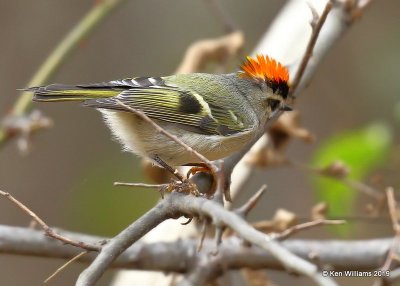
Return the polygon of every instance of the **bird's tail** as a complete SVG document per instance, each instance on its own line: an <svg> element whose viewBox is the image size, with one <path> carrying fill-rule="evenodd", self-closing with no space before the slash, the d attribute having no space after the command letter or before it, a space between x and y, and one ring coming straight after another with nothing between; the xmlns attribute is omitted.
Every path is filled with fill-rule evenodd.
<svg viewBox="0 0 400 286"><path fill-rule="evenodd" d="M83 101L91 99L103 98L112 97L117 95L122 91L117 88L111 88L110 86L98 84L86 85L77 85L75 86L71 85L55 84L51 84L53 85L34 87L24 89L25 91L34 92L33 101L46 102L69 101Z"/></svg>

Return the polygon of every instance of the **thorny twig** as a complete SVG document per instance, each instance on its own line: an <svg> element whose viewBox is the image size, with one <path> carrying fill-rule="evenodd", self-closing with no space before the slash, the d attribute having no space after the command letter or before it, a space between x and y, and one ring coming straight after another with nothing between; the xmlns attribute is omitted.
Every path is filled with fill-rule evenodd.
<svg viewBox="0 0 400 286"><path fill-rule="evenodd" d="M168 203L168 198L170 198L172 194L165 199L159 202L156 206L152 208L130 225L123 230L109 241L102 249L100 253L89 266L80 274L76 284L78 286L94 285L100 278L115 259L129 247L152 229L165 220L171 218L177 218L182 215L176 210L172 209Z"/></svg>
<svg viewBox="0 0 400 286"><path fill-rule="evenodd" d="M209 200L199 201L201 200L193 200L192 197L186 196L175 194L175 198L171 202L173 209L179 209L180 211L192 213L196 214L197 213L211 217L214 224L223 224L232 229L243 239L268 251L282 263L287 269L308 277L320 285L334 285L334 283L331 279L326 280L319 274L316 267L307 261L302 260L285 250L268 236L254 229L245 221L237 215L229 211L228 211L218 204ZM177 195L179 196L180 201L176 199Z"/></svg>
<svg viewBox="0 0 400 286"><path fill-rule="evenodd" d="M166 186L168 184L155 184L137 183L119 182L114 182L113 186L125 186L134 187L151 188L161 188Z"/></svg>
<svg viewBox="0 0 400 286"><path fill-rule="evenodd" d="M244 219L246 219L251 210L253 210L265 192L267 188L267 185L263 184L257 192L250 197L243 205L233 210L234 213L238 215ZM228 230L225 234L227 235L231 235L232 233L233 232ZM228 205L226 209L230 210L232 205ZM221 230L225 230L225 228L220 226ZM222 237L222 233L221 233L221 239ZM254 227L253 223L252 226Z"/></svg>
<svg viewBox="0 0 400 286"><path fill-rule="evenodd" d="M244 44L244 36L243 32L237 30L217 38L200 40L192 44L188 47L184 56L179 66L176 70L175 74L183 74L199 72L209 61L224 62L229 58L238 55ZM142 160L147 170L147 175L149 175L158 182L164 182L166 178L165 172L154 171L154 168L148 167L152 163L148 160ZM192 178L192 181L202 181L203 186L206 181L212 181L212 176L207 179L203 178L199 178L200 172ZM224 187L224 194L227 200L231 201L230 194L228 187ZM210 182L210 188L205 188L199 193L205 193L213 187L213 182ZM225 178L229 179L229 176L224 175Z"/></svg>
<svg viewBox="0 0 400 286"><path fill-rule="evenodd" d="M290 97L294 98L294 94L298 92L298 88L299 84L304 77L304 73L307 67L309 61L313 53L314 48L322 27L323 26L332 6L331 1L329 1L326 6L324 12L314 25L315 28L312 29L312 34L305 53L303 57L299 68L296 73L294 81L290 84L290 88L289 93ZM231 173L241 160L252 148L257 149L262 149L268 142L266 135L260 134L253 142L244 148L240 152L229 157L225 161L225 170L229 170ZM237 193L241 191L245 184L253 174L253 169L251 166L247 166L242 162L237 169L240 169L240 173L243 174L240 182L237 183L234 194L237 195ZM271 121L268 121L266 126L271 123ZM230 178L230 173L226 176ZM260 53L260 50L255 52Z"/></svg>
<svg viewBox="0 0 400 286"><path fill-rule="evenodd" d="M265 192L267 188L266 184L262 185L260 189L252 196L240 207L232 211L243 219L247 219L246 218L251 210L253 210L260 199ZM219 246L221 245L223 236L225 231L226 231L226 225L219 223L215 225L215 232L214 237L216 249L210 254L216 255L218 254Z"/></svg>
<svg viewBox="0 0 400 286"><path fill-rule="evenodd" d="M94 285L115 259L131 245L151 229L167 218L175 217L183 215L208 217L211 218L214 224L223 224L232 229L241 237L247 241L268 251L277 259L290 271L306 276L320 285L337 285L329 278L322 277L319 273L316 266L305 260L299 258L280 246L280 244L274 241L268 236L254 229L245 221L237 215L225 209L219 204L210 200L200 197L195 197L173 192L160 202L157 205L111 240L105 245L100 253L89 267L81 273L77 282L77 286L86 285Z"/></svg>
<svg viewBox="0 0 400 286"><path fill-rule="evenodd" d="M380 202L385 198L384 194L378 190L362 182L358 181L348 178L348 174L349 172L348 167L341 162L338 161L334 162L327 166L322 168L315 168L293 160L289 160L286 162L302 170L308 171L318 175L328 177L336 180L343 183L349 187L366 195Z"/></svg>
<svg viewBox="0 0 400 286"><path fill-rule="evenodd" d="M310 253L317 253L319 262L323 265L331 265L337 270L373 270L381 267L393 242L393 238L384 238L357 240L334 240L296 239L290 238L279 243L291 252L307 260ZM215 249L215 243L213 239L205 238L202 251L193 255L198 243L198 238L188 238L167 242L157 242L149 243L138 241L118 257L110 266L115 269L131 269L158 271L167 271L181 273L189 271L190 267L198 261L209 257L209 253ZM0 225L0 252L6 254L48 258L71 259L77 255L77 247L65 245L54 239L49 240L41 230L12 226ZM254 245L250 247L243 245L242 240L236 236L226 237L219 248L219 256L227 269L240 269L246 267L254 269L273 269L286 271L282 264L278 261L268 252ZM76 240L82 240L93 244L100 240L109 240L109 238L94 236L85 234L62 231L61 233ZM96 257L98 253L90 252L78 259L79 263L91 263Z"/></svg>
<svg viewBox="0 0 400 286"><path fill-rule="evenodd" d="M232 165L236 165L236 163L240 160L241 156L236 156L236 161L234 161ZM245 153L243 152L241 155L242 155ZM231 167L227 168L228 169Z"/></svg>
<svg viewBox="0 0 400 286"><path fill-rule="evenodd" d="M279 240L284 240L288 238L298 232L301 231L312 228L322 225L338 225L346 223L346 221L344 220L331 220L320 219L312 221L296 225L293 226L280 233L275 234L274 237L275 238Z"/></svg>
<svg viewBox="0 0 400 286"><path fill-rule="evenodd" d="M386 191L388 205L390 217L391 217L392 225L393 229L395 233L395 236L392 242L392 245L387 255L387 257L381 269L385 271L385 270L389 270L392 262L397 256L397 253L399 249L400 243L400 226L398 212L397 207L397 203L395 199L394 192L393 188L388 188Z"/></svg>
<svg viewBox="0 0 400 286"><path fill-rule="evenodd" d="M312 53L313 57L313 61L307 67L300 83L296 89L296 95L306 86L301 83L307 83L315 72L316 68L323 58L332 48L338 40L351 26L357 18L349 17L356 9L360 15L366 9L368 5L364 5L367 1L351 1L354 4L349 7L345 5L350 1L343 2L335 4L335 17L325 23L324 33L320 33L319 38ZM282 34L288 34L289 38L298 36L303 33L295 29L290 26L292 13L296 13L298 6L292 5L295 1L290 1L285 8L286 10L276 18L272 25L272 29L267 32L253 52L254 53L265 53L271 50L279 50L279 54L288 59L295 54L290 44L283 48L279 40ZM232 194L236 196L245 189L244 187L249 180L254 176L254 169L251 165L245 164L246 160L239 161L250 149L255 150L263 149L265 145L269 143L268 137L264 135L250 144L240 152L231 156L225 160L225 170L235 170L236 174L241 174L240 178L237 178L231 189ZM307 1L297 1L303 5ZM351 18L350 21L346 21L347 18ZM276 43L280 43L277 48Z"/></svg>
<svg viewBox="0 0 400 286"><path fill-rule="evenodd" d="M198 152L181 140L176 136L170 133L164 129L155 122L148 117L145 113L139 110L133 108L116 99L117 104L118 104L138 116L146 122L153 126L160 134L162 134L184 148L188 153L193 155L198 158L201 162L205 163L209 169L215 173L218 173L218 167L204 156Z"/></svg>
<svg viewBox="0 0 400 286"><path fill-rule="evenodd" d="M312 34L307 46L306 50L294 79L291 84L289 93L289 97L293 97L296 91L299 84L302 79L308 63L312 56L315 45L322 27L328 15L331 10L333 5L332 0L329 0L326 5L323 12L319 18L314 8L310 6L311 12L312 10L313 18L311 24L312 30Z"/></svg>
<svg viewBox="0 0 400 286"><path fill-rule="evenodd" d="M208 225L210 224L208 220L205 218L204 217L202 224L202 226L200 232L200 238L199 243L197 247L197 251L199 252L201 251L203 247L203 243L206 236Z"/></svg>
<svg viewBox="0 0 400 286"><path fill-rule="evenodd" d="M245 218L249 213L256 205L259 201L260 199L267 189L267 185L263 184L261 187L252 197L250 197L248 201L239 208L235 210L235 214L236 213L242 217Z"/></svg>
<svg viewBox="0 0 400 286"><path fill-rule="evenodd" d="M375 199L379 202L384 200L385 198L384 194L378 190L362 182L354 180L347 178L343 178L341 181L345 184L354 189L362 193Z"/></svg>
<svg viewBox="0 0 400 286"><path fill-rule="evenodd" d="M215 256L211 256L210 259L206 259L198 261L198 263L192 267L179 283L177 283L177 286L200 286L207 285L210 280L211 282L214 277L218 277L224 269L223 264L221 257Z"/></svg>
<svg viewBox="0 0 400 286"><path fill-rule="evenodd" d="M321 283L322 283L322 282L321 281Z"/></svg>
<svg viewBox="0 0 400 286"><path fill-rule="evenodd" d="M44 280L44 283L46 283L50 281L52 279L62 271L69 265L74 262L80 259L80 258L88 253L88 251L83 251L70 259L70 260L65 263L54 272L54 273Z"/></svg>
<svg viewBox="0 0 400 286"><path fill-rule="evenodd" d="M223 172L221 172L221 167L219 167L214 163L209 160L204 156L198 152L174 135L165 130L143 112L139 110L133 108L116 99L117 103L126 109L135 114L152 126L161 134L162 134L184 148L188 153L193 155L198 158L200 162L204 163L211 172L215 181L215 189L212 191L224 191L224 194L227 200L230 200L229 190L224 187L224 180L225 178ZM183 179L183 175L179 174L178 170L175 170L174 174L181 178L182 183L188 181ZM197 195L198 191L196 189L195 194Z"/></svg>
<svg viewBox="0 0 400 286"><path fill-rule="evenodd" d="M57 233L42 220L42 219L26 206L8 193L0 190L0 195L5 197L17 206L24 212L27 214L42 227L46 234L48 236L58 240L66 244L68 244L90 251L100 251L101 246L94 244L88 244L84 242L72 240L66 237L62 236Z"/></svg>

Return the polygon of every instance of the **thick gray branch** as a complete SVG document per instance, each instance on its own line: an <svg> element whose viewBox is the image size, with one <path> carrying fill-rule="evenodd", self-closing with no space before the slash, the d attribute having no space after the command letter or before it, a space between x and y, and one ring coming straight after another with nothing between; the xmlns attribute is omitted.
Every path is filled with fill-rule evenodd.
<svg viewBox="0 0 400 286"><path fill-rule="evenodd" d="M270 253L287 269L291 271L308 277L320 285L334 285L334 283L330 278L322 277L315 265L291 253L286 249L282 247L280 243L273 240L268 236L256 230L238 215L225 209L219 204L211 200L200 197L195 197L175 192L173 192L163 200L106 244L90 266L82 272L77 281L77 285L94 285L116 258L141 237L164 220L184 215L206 217L210 217L215 225L224 225L232 229L242 238L249 242L262 248Z"/></svg>
<svg viewBox="0 0 400 286"><path fill-rule="evenodd" d="M89 267L82 272L79 277L76 285L94 285L99 280L102 275L115 259L130 246L163 221L174 216L175 211L174 211L169 207L168 200L163 200L133 223L108 242L102 249L99 255L94 260Z"/></svg>
<svg viewBox="0 0 400 286"><path fill-rule="evenodd" d="M243 219L234 213L226 210L220 205L211 200L197 199L196 200L189 196L183 196L174 192L170 197L171 208L186 213L203 216L205 215L211 217L215 225L222 224L232 229L242 238L258 246L271 253L286 269L308 277L320 285L336 285L331 280L319 274L317 267L313 264L296 256L268 236L258 231L252 227Z"/></svg>
<svg viewBox="0 0 400 286"><path fill-rule="evenodd" d="M280 243L284 248L304 259L309 259L310 254L317 255L320 265L330 265L336 270L357 270L361 271L377 269L382 265L391 246L393 238L379 238L381 239L357 240L352 241L346 240L319 240L291 239ZM216 248L213 238L204 240L203 250L199 253L195 252L199 240L192 239L170 242L144 243L139 241L129 248L112 263L110 267L119 268L178 272L186 273L205 256ZM76 247L65 245L55 239L49 238L42 231L19 227L0 225L0 253L42 257L70 259L80 252ZM247 267L254 269L266 268L271 269L284 270L281 263L268 252L256 246L248 247L244 246L239 238L231 237L223 240L219 250L218 259L223 262L227 269L236 269ZM89 243L95 243L106 238L62 231L58 232L64 236ZM98 255L95 251L82 257L78 262L89 263Z"/></svg>

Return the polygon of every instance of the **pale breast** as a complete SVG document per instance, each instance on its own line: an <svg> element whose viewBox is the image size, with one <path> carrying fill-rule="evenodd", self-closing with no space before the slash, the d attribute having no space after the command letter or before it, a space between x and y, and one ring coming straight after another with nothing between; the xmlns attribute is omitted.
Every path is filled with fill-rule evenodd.
<svg viewBox="0 0 400 286"><path fill-rule="evenodd" d="M100 110L108 126L111 130L114 136L124 147L124 149L140 156L146 156L150 158L156 155L172 166L177 166L185 164L199 162L198 158L189 152L182 146L155 130L153 126L131 113L104 110ZM254 132L249 131L230 136L208 135L195 133L183 130L174 125L158 121L157 123L166 130L203 155L210 160L217 160L228 156L244 147L254 136Z"/></svg>

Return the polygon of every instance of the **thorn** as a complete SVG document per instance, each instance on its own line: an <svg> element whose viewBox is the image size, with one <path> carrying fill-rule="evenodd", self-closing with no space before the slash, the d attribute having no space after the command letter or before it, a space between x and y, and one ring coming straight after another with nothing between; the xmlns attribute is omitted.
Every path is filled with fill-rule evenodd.
<svg viewBox="0 0 400 286"><path fill-rule="evenodd" d="M222 237L225 230L226 229L225 226L218 226L216 227L215 236L215 250L211 252L211 255L215 256L218 255L219 251L219 248L222 242Z"/></svg>
<svg viewBox="0 0 400 286"><path fill-rule="evenodd" d="M83 256L89 252L87 251L83 251L65 263L60 267L51 275L45 280L44 281L45 285L47 283L56 276L62 271L70 264L76 260L80 259Z"/></svg>
<svg viewBox="0 0 400 286"><path fill-rule="evenodd" d="M246 217L248 214L255 206L258 202L259 200L265 192L267 188L267 185L263 184L261 187L244 205L236 210L234 212L243 217Z"/></svg>
<svg viewBox="0 0 400 286"><path fill-rule="evenodd" d="M307 3L309 7L312 14L312 18L310 22L311 28L314 30L316 27L318 23L319 17L318 13L314 7L309 3Z"/></svg>
<svg viewBox="0 0 400 286"><path fill-rule="evenodd" d="M208 223L207 219L204 219L201 231L201 235L199 243L197 248L197 252L200 252L203 246L204 241L207 230Z"/></svg>

